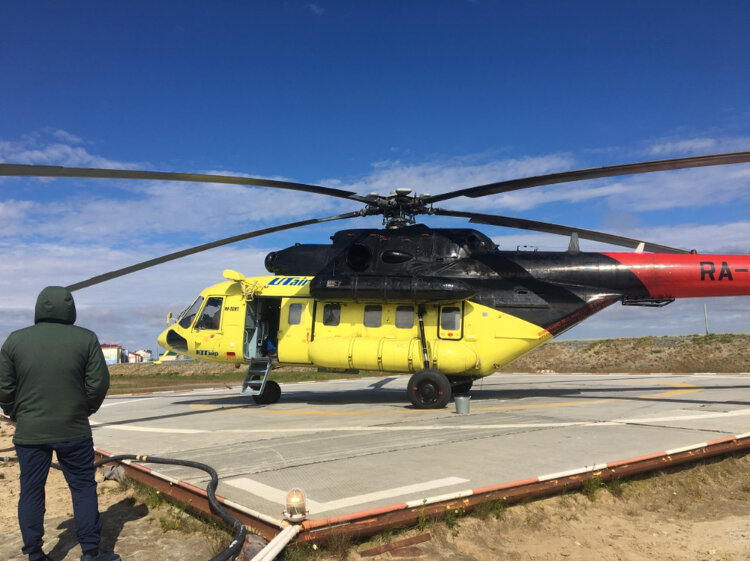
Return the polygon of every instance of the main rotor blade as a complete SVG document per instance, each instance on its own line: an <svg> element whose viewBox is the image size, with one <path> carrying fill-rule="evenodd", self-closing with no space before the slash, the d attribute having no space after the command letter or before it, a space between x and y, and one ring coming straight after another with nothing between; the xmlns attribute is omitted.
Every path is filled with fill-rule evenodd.
<svg viewBox="0 0 750 562"><path fill-rule="evenodd" d="M750 151L661 160L593 168L562 172L509 180L473 187L425 198L424 203L429 204L461 196L465 196L474 198L533 187L591 179L679 169L750 162Z"/></svg>
<svg viewBox="0 0 750 562"><path fill-rule="evenodd" d="M87 280L73 284L67 287L71 292L98 284L145 269L170 261L232 243L272 233L318 223L333 221L361 216L360 212L351 212L343 214L324 218L310 219L267 228L230 237L197 246L169 254L93 277Z"/></svg>
<svg viewBox="0 0 750 562"><path fill-rule="evenodd" d="M43 177L67 177L144 180L158 180L209 183L218 183L276 188L307 192L354 200L364 202L364 198L353 192L333 188L276 180L238 176L134 170L83 168L56 166L16 164L0 164L0 176Z"/></svg>
<svg viewBox="0 0 750 562"><path fill-rule="evenodd" d="M435 209L433 214L463 218L469 218L470 222L522 229L569 236L575 233L581 238L609 244L637 249L640 244L644 244L643 250L656 253L668 253L689 254L689 251L639 240L581 228L511 217L466 212Z"/></svg>

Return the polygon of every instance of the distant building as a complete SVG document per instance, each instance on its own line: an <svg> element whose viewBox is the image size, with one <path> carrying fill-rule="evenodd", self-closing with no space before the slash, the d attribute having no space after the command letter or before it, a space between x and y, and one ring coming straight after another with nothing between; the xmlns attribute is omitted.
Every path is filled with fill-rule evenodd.
<svg viewBox="0 0 750 562"><path fill-rule="evenodd" d="M186 361L193 360L193 358L185 355L179 355L172 351L169 351L159 357L157 363L164 361Z"/></svg>
<svg viewBox="0 0 750 562"><path fill-rule="evenodd" d="M168 351L160 357L160 361L173 361L177 360L178 357L176 353L172 351Z"/></svg>
<svg viewBox="0 0 750 562"><path fill-rule="evenodd" d="M134 352L141 357L141 361L144 362L149 362L153 361L153 354L151 350L141 349Z"/></svg>
<svg viewBox="0 0 750 562"><path fill-rule="evenodd" d="M128 351L120 345L114 344L101 344L101 348L106 362L109 365L113 364L128 363Z"/></svg>

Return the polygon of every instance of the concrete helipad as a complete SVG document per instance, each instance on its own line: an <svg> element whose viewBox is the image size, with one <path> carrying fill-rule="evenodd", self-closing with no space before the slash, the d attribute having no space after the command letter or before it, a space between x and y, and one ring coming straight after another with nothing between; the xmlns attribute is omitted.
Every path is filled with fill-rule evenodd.
<svg viewBox="0 0 750 562"><path fill-rule="evenodd" d="M750 432L750 374L546 375L494 375L476 382L472 390L469 415L457 415L452 402L445 410L415 410L405 399L406 376L283 385L281 402L263 407L238 394L239 388L110 397L93 419L95 446L114 454L145 454L199 461L215 467L221 479L217 494L274 518L280 517L286 492L295 486L306 490L311 518L328 517L517 480L572 470L684 447ZM158 472L205 487L206 475L190 468L158 465Z"/></svg>

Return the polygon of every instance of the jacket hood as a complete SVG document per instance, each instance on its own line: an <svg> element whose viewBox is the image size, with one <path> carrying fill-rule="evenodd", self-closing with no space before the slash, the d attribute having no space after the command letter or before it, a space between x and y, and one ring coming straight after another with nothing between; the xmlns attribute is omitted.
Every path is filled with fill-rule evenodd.
<svg viewBox="0 0 750 562"><path fill-rule="evenodd" d="M38 296L35 311L35 324L41 322L53 322L67 324L73 324L76 319L76 310L74 301L72 295L69 290L63 287L51 286L42 290Z"/></svg>

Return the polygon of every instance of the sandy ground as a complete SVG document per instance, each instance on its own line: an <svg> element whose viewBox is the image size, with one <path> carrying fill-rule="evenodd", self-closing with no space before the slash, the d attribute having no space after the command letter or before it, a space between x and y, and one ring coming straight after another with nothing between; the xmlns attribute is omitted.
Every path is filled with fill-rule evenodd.
<svg viewBox="0 0 750 562"><path fill-rule="evenodd" d="M158 498L149 499L113 481L98 484L99 506L103 519L102 548L116 551L125 560L207 560L229 543L221 533L218 537L213 529L196 525L192 519L163 503L157 506ZM19 490L17 458L11 441L14 427L0 420L0 560L26 560L21 552L22 542L16 516ZM53 560L79 560L81 553L76 537L70 493L61 471L51 469L46 486L45 549ZM179 526L183 530L163 530L163 526L172 527Z"/></svg>
<svg viewBox="0 0 750 562"><path fill-rule="evenodd" d="M750 455L738 458L730 458L674 473L613 486L614 494L606 488L599 490L592 500L581 494L569 494L506 508L499 513L500 520L488 508L483 515L458 519L453 526L431 525L389 538L391 542L428 533L432 539L401 551L397 550L372 557L364 557L357 554L378 545L378 541L370 541L351 550L346 558L366 560L382 559L447 560L750 560Z"/></svg>

